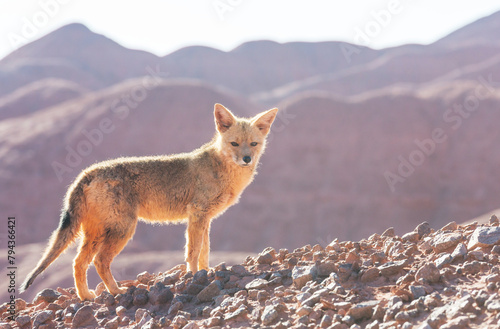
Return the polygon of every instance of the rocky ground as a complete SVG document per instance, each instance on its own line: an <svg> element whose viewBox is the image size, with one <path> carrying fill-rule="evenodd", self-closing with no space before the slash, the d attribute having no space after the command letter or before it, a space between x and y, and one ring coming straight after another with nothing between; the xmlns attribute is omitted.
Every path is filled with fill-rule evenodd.
<svg viewBox="0 0 500 329"><path fill-rule="evenodd" d="M392 228L358 242L340 242L336 240L325 247L308 245L292 251L268 248L255 257L248 257L242 265L227 266L223 263L208 271L188 272L183 264L162 273L152 274L145 272L138 275L136 280L122 281L120 285L129 287L127 294L112 296L103 289L102 283L97 287L95 300L83 302L78 299L73 288L41 291L33 301L15 300L15 319L9 321L11 304L6 303L0 306L3 321L0 328L144 328L300 328L426 328L498 328L500 324L500 264L500 228L498 219L493 215L488 224L473 223L461 226L452 222L435 232L425 221L412 231L402 236L395 235Z"/></svg>

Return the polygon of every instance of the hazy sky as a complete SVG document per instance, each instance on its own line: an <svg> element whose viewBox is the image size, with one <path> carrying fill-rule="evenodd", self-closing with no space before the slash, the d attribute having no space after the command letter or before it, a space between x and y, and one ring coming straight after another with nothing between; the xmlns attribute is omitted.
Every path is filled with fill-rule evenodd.
<svg viewBox="0 0 500 329"><path fill-rule="evenodd" d="M260 39L268 39L280 42L337 40L366 45L376 49L408 43L430 43L461 27L482 17L500 10L500 1L496 0L304 0L145 0L138 1L116 0L0 0L0 59L24 43L30 42L68 23L77 22L83 23L95 32L103 34L127 47L145 50L162 56L187 45L205 45L228 51L246 41Z"/></svg>

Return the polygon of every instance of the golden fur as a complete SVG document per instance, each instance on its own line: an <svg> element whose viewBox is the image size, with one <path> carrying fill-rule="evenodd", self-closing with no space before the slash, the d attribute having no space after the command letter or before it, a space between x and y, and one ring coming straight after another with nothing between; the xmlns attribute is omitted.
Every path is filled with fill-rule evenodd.
<svg viewBox="0 0 500 329"><path fill-rule="evenodd" d="M242 192L253 179L258 162L265 148L266 138L278 110L273 108L250 119L236 118L231 112L220 104L216 104L214 111L216 134L210 142L192 152L168 156L120 158L95 164L84 170L69 188L65 198L60 225L52 235L47 250L37 266L28 276L21 288L23 292L67 247L79 235L82 239L74 264L74 277L78 296L83 300L93 299L96 295L88 289L87 272L89 264L93 261L97 271L110 293L115 294L126 292L126 288L119 288L110 271L110 265L114 257L120 253L134 233L139 218L146 221L167 222L187 220L185 257L190 271L195 272L199 269L209 269L209 233L211 220L223 213L226 209L237 202Z"/></svg>

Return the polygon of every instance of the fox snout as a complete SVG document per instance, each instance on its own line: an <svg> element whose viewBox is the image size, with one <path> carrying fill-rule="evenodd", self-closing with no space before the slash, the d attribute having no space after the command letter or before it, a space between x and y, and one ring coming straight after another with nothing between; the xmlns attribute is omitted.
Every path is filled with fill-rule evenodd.
<svg viewBox="0 0 500 329"><path fill-rule="evenodd" d="M250 156L245 156L244 155L243 160L246 164L249 164L251 161L252 160Z"/></svg>

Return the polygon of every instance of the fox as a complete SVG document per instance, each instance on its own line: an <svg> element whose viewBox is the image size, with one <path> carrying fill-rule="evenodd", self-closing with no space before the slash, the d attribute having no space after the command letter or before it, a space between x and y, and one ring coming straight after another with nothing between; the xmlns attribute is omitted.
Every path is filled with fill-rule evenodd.
<svg viewBox="0 0 500 329"><path fill-rule="evenodd" d="M58 227L52 234L42 258L22 283L20 291L25 291L42 272L62 254L64 250L78 238L82 238L72 267L77 296L82 300L91 300L96 297L95 292L88 287L87 274L89 264L93 263L108 292L114 295L127 292L127 288L119 286L111 272L110 264L134 235L138 221L173 223L186 222L185 260L188 270L194 273L201 269L209 270L209 254L210 248L209 233L212 220L224 213L229 207L237 203L243 191L253 181L259 161L265 150L269 132L278 112L276 107L250 118L238 118L228 109L220 104L214 104L215 134L211 141L191 152L172 155L137 157L124 157L97 163L83 170L69 187L65 196Z"/></svg>

